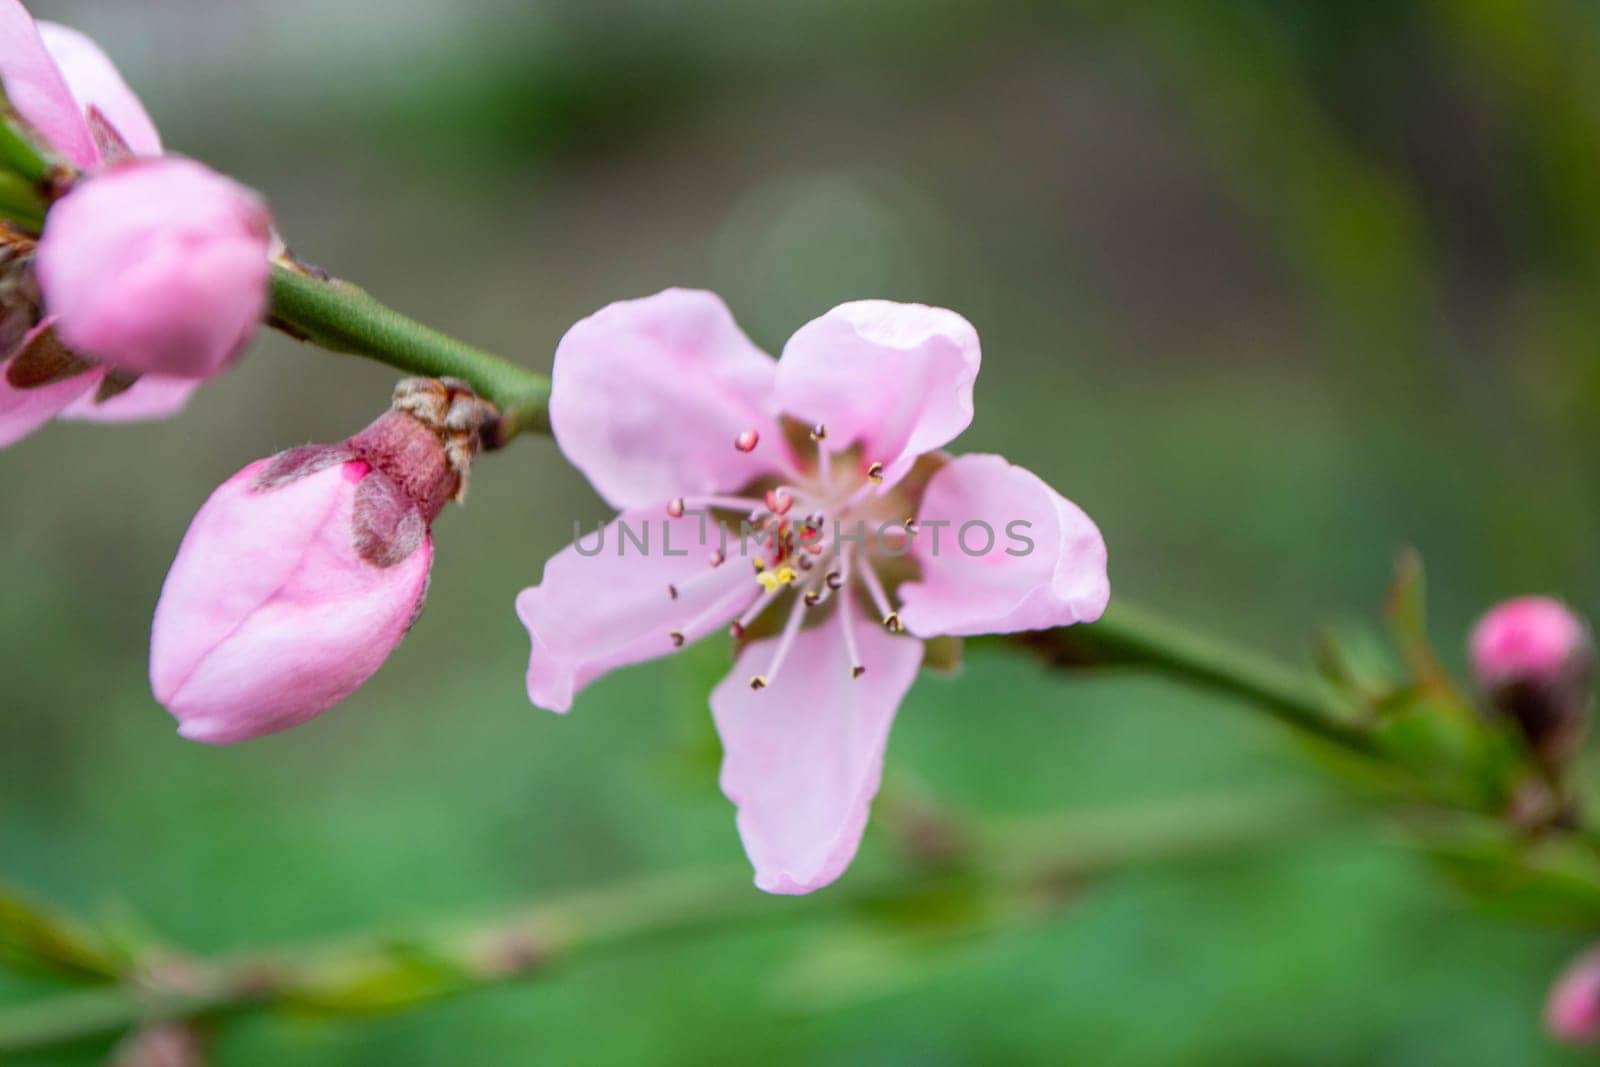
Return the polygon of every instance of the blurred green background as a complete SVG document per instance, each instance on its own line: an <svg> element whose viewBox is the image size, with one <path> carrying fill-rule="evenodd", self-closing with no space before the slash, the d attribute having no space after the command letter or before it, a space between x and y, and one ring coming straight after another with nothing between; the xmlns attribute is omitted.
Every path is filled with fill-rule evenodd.
<svg viewBox="0 0 1600 1067"><path fill-rule="evenodd" d="M40 0L32 9L96 35L144 97L169 143L264 191L295 250L440 328L543 369L565 326L606 302L680 284L716 288L768 349L833 303L869 295L946 304L972 319L985 342L976 421L957 447L1007 453L1083 504L1107 534L1116 593L1288 656L1302 656L1315 625L1371 615L1400 545L1416 544L1428 559L1436 638L1457 664L1463 630L1493 598L1551 591L1586 609L1600 601L1600 357L1600 6L1584 0L1033 2L1026 0L834 0L808 3L352 0ZM429 609L390 664L356 698L300 730L227 750L182 743L145 686L147 621L181 532L209 490L249 460L301 442L339 440L383 409L393 374L265 335L237 371L204 389L181 420L129 429L56 424L0 458L0 877L79 912L137 920L194 950L228 952L461 913L639 874L740 863L731 807L719 796L704 693L727 661L717 646L596 684L565 719L531 709L521 690L527 645L511 600L601 504L543 438L481 461L468 506L442 515ZM825 963L841 932L809 923L641 951L401 1016L339 1024L261 1017L222 1030L215 1053L224 1064L619 1063L1567 1063L1539 1032L1544 990L1586 932L1519 927L1480 914L1374 825L1358 819L1261 849L1120 874L1090 886L1062 917L888 974ZM1236 708L1144 678L1051 678L1032 661L975 653L957 678L922 678L897 722L889 762L954 806L991 813L1099 810L1169 798L1319 790L1320 777L1274 726ZM2 978L0 1002L39 995L43 987ZM890 849L869 831L862 870ZM91 1047L31 1062L94 1062Z"/></svg>

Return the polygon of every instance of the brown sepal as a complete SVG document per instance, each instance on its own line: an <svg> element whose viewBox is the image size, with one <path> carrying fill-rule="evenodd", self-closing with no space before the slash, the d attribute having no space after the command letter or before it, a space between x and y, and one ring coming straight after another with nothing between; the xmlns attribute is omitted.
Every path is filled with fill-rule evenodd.
<svg viewBox="0 0 1600 1067"><path fill-rule="evenodd" d="M369 563L381 568L393 566L408 558L421 544L427 533L427 524L417 506L396 483L381 471L374 469L363 478L356 490L353 515L354 543L358 554Z"/></svg>
<svg viewBox="0 0 1600 1067"><path fill-rule="evenodd" d="M60 342L53 329L45 329L36 333L24 343L5 366L5 381L14 388L21 390L43 387L81 375L93 369L97 364L72 352Z"/></svg>
<svg viewBox="0 0 1600 1067"><path fill-rule="evenodd" d="M418 507L425 522L431 522L460 489L461 477L452 464L444 439L421 419L405 411L390 411L348 441L347 446L355 456L367 462L376 471L381 472Z"/></svg>
<svg viewBox="0 0 1600 1067"><path fill-rule="evenodd" d="M141 374L112 366L107 371L96 391L92 402L97 405L102 404L125 392L139 381Z"/></svg>
<svg viewBox="0 0 1600 1067"><path fill-rule="evenodd" d="M923 667L943 673L954 673L960 669L964 642L960 636L943 635L924 639L924 651Z"/></svg>
<svg viewBox="0 0 1600 1067"><path fill-rule="evenodd" d="M92 139L99 153L101 165L107 165L132 158L134 154L124 138L106 116L96 107L92 105L86 109L85 118Z"/></svg>
<svg viewBox="0 0 1600 1067"><path fill-rule="evenodd" d="M344 446L312 444L289 449L272 457L256 477L253 487L256 491L269 491L318 472L336 464L346 462L356 457Z"/></svg>

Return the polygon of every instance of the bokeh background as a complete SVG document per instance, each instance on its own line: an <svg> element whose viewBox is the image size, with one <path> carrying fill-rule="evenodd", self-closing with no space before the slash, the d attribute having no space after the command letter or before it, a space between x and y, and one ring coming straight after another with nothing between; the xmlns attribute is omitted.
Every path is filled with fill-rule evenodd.
<svg viewBox="0 0 1600 1067"><path fill-rule="evenodd" d="M1027 0L834 0L800 3L429 0L38 0L34 12L85 28L117 58L173 147L263 190L296 251L439 327L544 370L564 327L606 302L680 284L718 289L754 338L775 351L796 326L842 300L872 295L950 305L976 323L986 347L975 422L958 447L1008 453L1078 500L1105 529L1117 594L1288 656L1303 656L1316 626L1372 616L1399 547L1415 544L1428 561L1435 636L1453 663L1470 619L1495 597L1549 591L1590 609L1600 600L1600 194L1600 7L1582 0L1031 2ZM474 911L653 871L738 865L732 810L720 797L703 693L728 658L720 646L604 680L564 719L531 709L521 690L526 646L511 600L601 504L544 438L481 461L468 506L442 516L430 606L396 657L357 697L301 730L225 750L181 742L144 682L148 618L182 530L209 490L249 460L298 443L341 439L382 410L393 374L265 335L237 371L204 389L180 421L132 428L55 425L0 457L0 877L50 901L210 952L237 951ZM260 1017L224 1029L215 1052L227 1064L998 1062L1487 1064L1569 1062L1539 1031L1548 978L1586 940L1584 931L1530 928L1480 914L1370 820L1315 821L1276 846L1127 871L1090 884L1062 916L895 968L845 949L851 931L804 923L621 954L543 981L354 1024ZM992 652L972 654L959 677L921 679L896 724L889 764L953 806L989 813L1103 811L1193 797L1301 797L1323 780L1278 729L1241 709L1146 678L1048 676L1035 664ZM39 995L39 985L4 978L0 1001ZM869 832L862 870L890 848Z"/></svg>

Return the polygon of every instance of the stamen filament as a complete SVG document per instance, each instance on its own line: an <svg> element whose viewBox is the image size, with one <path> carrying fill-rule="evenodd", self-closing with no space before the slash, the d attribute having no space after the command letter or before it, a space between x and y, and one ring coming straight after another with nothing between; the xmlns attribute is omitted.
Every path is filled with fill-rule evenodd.
<svg viewBox="0 0 1600 1067"><path fill-rule="evenodd" d="M859 678L865 671L857 645L853 627L853 607L847 600L836 609L839 614L847 650L851 665L851 678ZM846 553L843 558L841 587L846 587L849 579L853 553Z"/></svg>
<svg viewBox="0 0 1600 1067"><path fill-rule="evenodd" d="M771 664L765 676L757 676L765 685L769 685L776 680L792 646L806 610L803 598L797 597L787 619ZM751 686L755 687L753 678Z"/></svg>
<svg viewBox="0 0 1600 1067"><path fill-rule="evenodd" d="M898 633L901 627L897 612L893 609L878 577L871 566L864 563L861 570L862 578L882 619L885 626L892 632Z"/></svg>
<svg viewBox="0 0 1600 1067"><path fill-rule="evenodd" d="M679 582L668 584L667 591L672 600L676 600L685 594L696 591L699 587L720 576L716 564L712 563L703 570L697 572L690 577Z"/></svg>
<svg viewBox="0 0 1600 1067"><path fill-rule="evenodd" d="M808 607L816 607L830 598L834 588L826 579L828 572L834 561L834 554L830 552L827 556L817 558L814 563L809 563L809 557L802 558L802 570L814 572L803 595Z"/></svg>
<svg viewBox="0 0 1600 1067"><path fill-rule="evenodd" d="M668 632L668 636L674 649L682 648L687 642L687 635L691 633L708 633L714 631L726 616L726 610L721 598L715 598L698 612L680 623L677 629Z"/></svg>
<svg viewBox="0 0 1600 1067"><path fill-rule="evenodd" d="M778 587L768 591L763 591L743 614L738 619L734 625L741 631L748 628L782 591L783 587Z"/></svg>
<svg viewBox="0 0 1600 1067"><path fill-rule="evenodd" d="M759 498L728 495L709 495L701 497L681 498L672 502L672 506L701 511L716 509L734 510L744 512L765 509L765 502Z"/></svg>
<svg viewBox="0 0 1600 1067"><path fill-rule="evenodd" d="M818 456L818 480L825 492L832 484L831 459L831 453L826 444L827 431L824 425L819 424L811 431L811 438L816 444Z"/></svg>

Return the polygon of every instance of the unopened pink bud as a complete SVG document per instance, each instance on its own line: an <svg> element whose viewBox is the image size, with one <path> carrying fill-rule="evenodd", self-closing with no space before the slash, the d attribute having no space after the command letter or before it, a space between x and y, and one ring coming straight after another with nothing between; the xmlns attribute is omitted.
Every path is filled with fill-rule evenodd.
<svg viewBox="0 0 1600 1067"><path fill-rule="evenodd" d="M1561 602L1545 597L1522 597L1499 604L1477 623L1470 638L1471 659L1479 685L1493 708L1514 721L1536 754L1547 761L1559 762L1568 757L1581 740L1587 723L1594 663L1594 645L1585 623Z"/></svg>
<svg viewBox="0 0 1600 1067"><path fill-rule="evenodd" d="M196 741L227 744L275 732L306 721L349 695L378 669L400 641L422 608L432 557L430 523L447 500L459 497L470 452L488 407L460 388L433 381L411 382L398 389L395 408L343 445L302 447L251 464L217 489L192 522L164 586L153 624L150 674L155 697L180 721L180 734Z"/></svg>
<svg viewBox="0 0 1600 1067"><path fill-rule="evenodd" d="M84 178L49 211L34 259L46 313L55 318L59 335L68 348L130 371L199 379L221 372L241 349L265 312L271 222L266 208L253 192L195 162L175 157L124 161Z"/></svg>
<svg viewBox="0 0 1600 1067"><path fill-rule="evenodd" d="M1576 1043L1589 1043L1600 1039L1600 950L1592 950L1575 960L1558 979L1552 989L1546 1004L1545 1021L1548 1031L1559 1040Z"/></svg>

